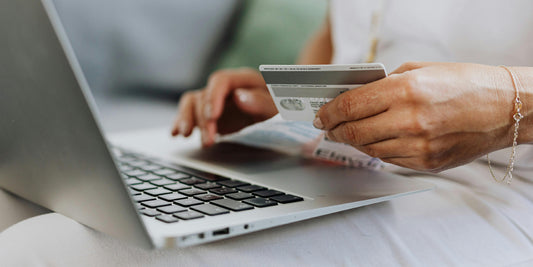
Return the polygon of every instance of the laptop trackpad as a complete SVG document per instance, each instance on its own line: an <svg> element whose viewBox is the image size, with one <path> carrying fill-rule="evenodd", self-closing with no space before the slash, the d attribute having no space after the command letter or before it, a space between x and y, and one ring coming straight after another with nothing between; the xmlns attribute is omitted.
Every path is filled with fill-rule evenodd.
<svg viewBox="0 0 533 267"><path fill-rule="evenodd" d="M345 198L351 202L355 198L364 199L389 195L414 188L410 180L395 175L378 171L350 168L295 156L291 156L277 152L230 143L219 143L209 148L180 151L180 157L194 161L207 163L236 173L244 179L273 188L313 198L335 195L339 199Z"/></svg>

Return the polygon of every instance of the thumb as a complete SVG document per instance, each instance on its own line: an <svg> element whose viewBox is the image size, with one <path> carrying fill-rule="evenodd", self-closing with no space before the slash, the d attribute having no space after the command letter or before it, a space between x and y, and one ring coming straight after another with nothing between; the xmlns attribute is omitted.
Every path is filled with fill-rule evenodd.
<svg viewBox="0 0 533 267"><path fill-rule="evenodd" d="M253 116L257 116L265 118L269 118L273 116L278 112L273 101L269 93L265 89L261 88L249 89L245 89L239 88L234 91L234 101L236 105L240 110Z"/></svg>
<svg viewBox="0 0 533 267"><path fill-rule="evenodd" d="M433 62L407 62L405 63L404 63L399 67L395 70L393 72L389 73L389 75L400 74L409 71L425 67L437 64Z"/></svg>

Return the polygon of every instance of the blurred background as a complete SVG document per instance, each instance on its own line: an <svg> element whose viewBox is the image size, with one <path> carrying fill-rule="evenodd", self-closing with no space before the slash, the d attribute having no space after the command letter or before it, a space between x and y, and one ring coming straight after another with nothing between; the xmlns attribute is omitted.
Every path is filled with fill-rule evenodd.
<svg viewBox="0 0 533 267"><path fill-rule="evenodd" d="M246 66L256 68L261 64L293 64L305 42L324 20L327 10L327 0L250 0L246 1L232 0L203 0L197 1L175 0L54 0L60 17L95 98L104 130L108 132L166 126L170 128L181 92L203 87L209 74L218 69Z"/></svg>

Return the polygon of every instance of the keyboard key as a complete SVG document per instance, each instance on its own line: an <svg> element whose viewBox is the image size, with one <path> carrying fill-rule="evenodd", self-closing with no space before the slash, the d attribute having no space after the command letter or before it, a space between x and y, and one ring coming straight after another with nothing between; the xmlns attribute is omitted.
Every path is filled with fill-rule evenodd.
<svg viewBox="0 0 533 267"><path fill-rule="evenodd" d="M147 174L147 172L137 169L133 169L135 170L128 171L124 171L123 173L129 176L136 176L143 175Z"/></svg>
<svg viewBox="0 0 533 267"><path fill-rule="evenodd" d="M233 188L225 187L223 188L216 188L209 190L211 192L216 194L223 195L231 193L233 193L237 192L237 190Z"/></svg>
<svg viewBox="0 0 533 267"><path fill-rule="evenodd" d="M242 201L248 204L250 204L257 207L265 207L277 205L277 201L276 203L275 201L263 198L251 198L253 199L249 199Z"/></svg>
<svg viewBox="0 0 533 267"><path fill-rule="evenodd" d="M179 193L189 196L197 195L199 194L203 194L207 193L206 191L194 188L190 188L192 189L187 189L179 191Z"/></svg>
<svg viewBox="0 0 533 267"><path fill-rule="evenodd" d="M214 205L208 204L202 204L204 205L199 205L191 207L192 210L198 211L205 214L213 216L215 215L219 215L229 213L229 211L225 209Z"/></svg>
<svg viewBox="0 0 533 267"><path fill-rule="evenodd" d="M146 201L155 200L156 198L152 196L141 194L143 195L136 195L132 197L134 201L138 202L142 202Z"/></svg>
<svg viewBox="0 0 533 267"><path fill-rule="evenodd" d="M177 180L190 177L190 175L183 173L174 173L176 174L166 175L166 177L172 180Z"/></svg>
<svg viewBox="0 0 533 267"><path fill-rule="evenodd" d="M181 199L183 199L187 198L187 196L174 192L175 193L161 195L157 196L161 199L168 201L173 201Z"/></svg>
<svg viewBox="0 0 533 267"><path fill-rule="evenodd" d="M145 181L149 181L162 179L163 178L154 174L148 173L150 174L148 174L137 176L136 177L141 180Z"/></svg>
<svg viewBox="0 0 533 267"><path fill-rule="evenodd" d="M158 208L157 210L164 213L171 214L179 212L187 211L187 209L177 205L173 205L169 206L166 206Z"/></svg>
<svg viewBox="0 0 533 267"><path fill-rule="evenodd" d="M227 180L225 181L221 181L217 183L219 184L228 187L237 187L242 186L249 185L249 183L241 182L243 181L233 180Z"/></svg>
<svg viewBox="0 0 533 267"><path fill-rule="evenodd" d="M253 194L260 197L270 197L280 195L284 195L284 193L280 191L274 190L270 189L272 190L268 190L256 191L251 194Z"/></svg>
<svg viewBox="0 0 533 267"><path fill-rule="evenodd" d="M210 174L204 174L199 176L201 177L201 178L208 181L215 182L229 180L231 179L224 177L218 175Z"/></svg>
<svg viewBox="0 0 533 267"><path fill-rule="evenodd" d="M212 204L226 208L233 211L239 211L253 209L253 206L250 205L242 202L229 199L218 199L220 200L215 200L210 203Z"/></svg>
<svg viewBox="0 0 533 267"><path fill-rule="evenodd" d="M155 188L157 189L153 189L144 191L144 193L150 195L154 196L158 196L160 195L172 193L172 191L162 188Z"/></svg>
<svg viewBox="0 0 533 267"><path fill-rule="evenodd" d="M174 184L177 182L164 178L163 179L155 180L149 182L155 185L161 186L166 185Z"/></svg>
<svg viewBox="0 0 533 267"><path fill-rule="evenodd" d="M125 181L126 184L128 185L132 185L139 184L143 183L143 182L135 178L127 178Z"/></svg>
<svg viewBox="0 0 533 267"><path fill-rule="evenodd" d="M174 170L166 168L161 168L163 169L160 169L152 171L154 173L158 175L166 176L167 175L174 174L177 172Z"/></svg>
<svg viewBox="0 0 533 267"><path fill-rule="evenodd" d="M184 199L176 201L174 203L185 207L189 207L195 205L202 204L205 202L192 198L186 198L188 199Z"/></svg>
<svg viewBox="0 0 533 267"><path fill-rule="evenodd" d="M179 180L181 183L189 185L193 185L203 183L205 183L205 180L201 179L197 177L189 177L191 178L187 178Z"/></svg>
<svg viewBox="0 0 533 267"><path fill-rule="evenodd" d="M185 211L187 212L182 212L174 214L173 216L181 219L186 220L195 219L204 217L204 215L198 212L194 211Z"/></svg>
<svg viewBox="0 0 533 267"><path fill-rule="evenodd" d="M221 199L222 197L218 195L212 194L204 194L200 195L197 195L193 197L195 198L206 202L218 199Z"/></svg>
<svg viewBox="0 0 533 267"><path fill-rule="evenodd" d="M196 187L201 189L206 190L214 188L218 188L221 187L219 184L211 182L206 182L208 183L204 183L193 185Z"/></svg>
<svg viewBox="0 0 533 267"><path fill-rule="evenodd" d="M142 202L142 206L143 205L149 208L156 208L170 205L172 204L168 202L163 200L157 199L155 200L154 200Z"/></svg>
<svg viewBox="0 0 533 267"><path fill-rule="evenodd" d="M177 218L171 215L160 215L156 217L156 219L162 221L166 223L174 223L180 221Z"/></svg>
<svg viewBox="0 0 533 267"><path fill-rule="evenodd" d="M130 188L127 188L128 191L130 195L140 195L141 193L137 191Z"/></svg>
<svg viewBox="0 0 533 267"><path fill-rule="evenodd" d="M238 193L227 194L226 197L236 200L241 200L250 198L255 197L252 194L243 192L236 192Z"/></svg>
<svg viewBox="0 0 533 267"><path fill-rule="evenodd" d="M287 194L288 195L282 195L271 197L270 199L284 204L289 203L301 201L305 200L301 197L296 196Z"/></svg>
<svg viewBox="0 0 533 267"><path fill-rule="evenodd" d="M145 210L141 210L141 213L148 216L152 217L157 216L161 214L161 212L151 209L143 209Z"/></svg>
<svg viewBox="0 0 533 267"><path fill-rule="evenodd" d="M143 170L148 171L154 171L162 168L162 166L154 164L148 164L150 165L146 165L139 167Z"/></svg>
<svg viewBox="0 0 533 267"><path fill-rule="evenodd" d="M134 168L128 165L120 165L119 168L121 172L125 172L134 170Z"/></svg>
<svg viewBox="0 0 533 267"><path fill-rule="evenodd" d="M138 191L141 191L153 189L157 188L157 187L149 183L142 183L144 184L140 184L129 186L132 188Z"/></svg>
<svg viewBox="0 0 533 267"><path fill-rule="evenodd" d="M263 190L267 190L267 188L261 186L255 185L248 185L246 186L241 186L237 188L238 190L249 193L251 192Z"/></svg>
<svg viewBox="0 0 533 267"><path fill-rule="evenodd" d="M129 161L128 164L132 166L138 167L146 165L150 164L149 163L149 162L142 160L132 160L134 161Z"/></svg>
<svg viewBox="0 0 533 267"><path fill-rule="evenodd" d="M177 184L167 185L163 187L169 190L176 191L184 189L188 189L192 187L190 186L179 183L175 183Z"/></svg>
<svg viewBox="0 0 533 267"><path fill-rule="evenodd" d="M135 203L135 208L138 210L142 210L146 208L139 203Z"/></svg>

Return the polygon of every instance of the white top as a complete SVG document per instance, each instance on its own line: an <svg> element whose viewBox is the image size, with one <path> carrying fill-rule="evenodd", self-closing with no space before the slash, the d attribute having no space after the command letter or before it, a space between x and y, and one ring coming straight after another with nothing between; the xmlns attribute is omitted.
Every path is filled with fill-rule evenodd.
<svg viewBox="0 0 533 267"><path fill-rule="evenodd" d="M416 0L388 1L365 0L349 1L332 0L330 9L335 49L334 63L354 63L364 61L369 48L369 40L372 12L378 9L381 2L383 2L376 62L383 62L391 71L406 61L439 61L470 62L494 65L529 66L533 65L533 51L531 47L533 40L533 1L523 0L504 1L478 0L465 1L457 0L438 1Z"/></svg>
<svg viewBox="0 0 533 267"><path fill-rule="evenodd" d="M454 0L438 1L416 0L391 1L363 0L351 1L341 0L330 0L330 13L334 50L333 63L338 64L360 63L365 61L370 47L372 15L376 10L381 13L377 35L379 39L375 61L384 63L390 73L406 61L467 62L494 65L533 66L533 50L531 46L533 39L533 1L524 0L502 1L473 0L469 1ZM515 166L533 168L533 145L524 145L519 147ZM492 160L506 165L511 151L507 149L490 154Z"/></svg>

